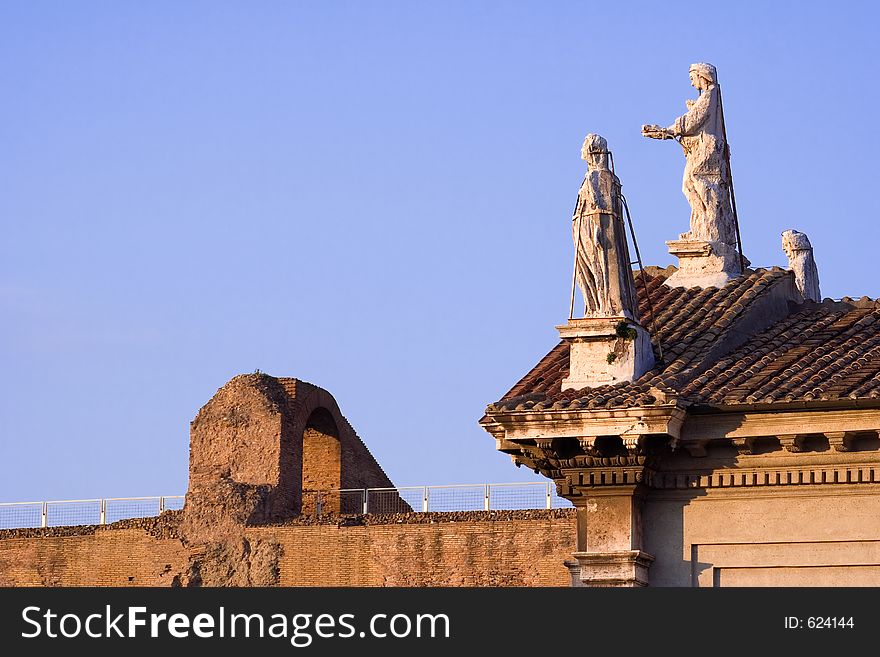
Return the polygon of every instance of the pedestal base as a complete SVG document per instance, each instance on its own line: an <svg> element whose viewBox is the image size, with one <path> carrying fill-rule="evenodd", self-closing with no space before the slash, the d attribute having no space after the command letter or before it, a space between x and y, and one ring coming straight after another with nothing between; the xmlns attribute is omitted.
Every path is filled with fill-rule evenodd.
<svg viewBox="0 0 880 657"><path fill-rule="evenodd" d="M679 261L679 270L665 281L664 285L672 288L679 287L692 288L723 287L728 281L743 275L739 254L736 248L724 243L692 240L667 241L670 254L676 256ZM746 266L750 264L747 259L743 259Z"/></svg>
<svg viewBox="0 0 880 657"><path fill-rule="evenodd" d="M572 580L572 586L581 587L644 587L649 585L648 572L654 557L640 550L629 550L612 552L577 552L572 555L576 561L566 561Z"/></svg>
<svg viewBox="0 0 880 657"><path fill-rule="evenodd" d="M565 325L557 326L561 338L569 343L569 375L562 382L562 389L578 389L635 380L655 365L653 350L648 333L640 324L621 316L576 319L572 319Z"/></svg>

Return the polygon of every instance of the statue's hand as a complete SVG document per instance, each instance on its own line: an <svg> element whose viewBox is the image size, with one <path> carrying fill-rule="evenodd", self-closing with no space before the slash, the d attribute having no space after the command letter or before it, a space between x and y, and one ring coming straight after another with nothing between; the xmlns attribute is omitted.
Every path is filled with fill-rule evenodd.
<svg viewBox="0 0 880 657"><path fill-rule="evenodd" d="M642 134L646 137L656 139L670 139L674 136L670 130L661 126L654 124L642 125Z"/></svg>

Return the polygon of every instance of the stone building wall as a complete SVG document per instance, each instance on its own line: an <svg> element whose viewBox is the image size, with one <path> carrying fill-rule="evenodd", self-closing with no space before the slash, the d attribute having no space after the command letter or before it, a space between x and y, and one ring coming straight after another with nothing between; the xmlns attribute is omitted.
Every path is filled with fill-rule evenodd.
<svg viewBox="0 0 880 657"><path fill-rule="evenodd" d="M880 586L880 484L814 485L794 484L782 487L707 489L696 494L688 491L653 491L646 502L643 514L646 551L656 558L650 569L650 586L688 586L711 587L742 586Z"/></svg>

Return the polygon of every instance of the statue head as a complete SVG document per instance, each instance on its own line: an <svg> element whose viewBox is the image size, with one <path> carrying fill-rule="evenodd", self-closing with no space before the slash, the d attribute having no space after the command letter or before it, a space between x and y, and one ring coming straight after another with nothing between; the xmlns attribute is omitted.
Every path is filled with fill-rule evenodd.
<svg viewBox="0 0 880 657"><path fill-rule="evenodd" d="M589 133L584 140L581 152L581 158L586 161L590 169L608 169L608 150L607 141L599 135L594 133Z"/></svg>
<svg viewBox="0 0 880 657"><path fill-rule="evenodd" d="M809 239L807 235L796 230L791 229L782 232L782 247L787 256L791 260L796 252L803 251L812 251L812 247Z"/></svg>
<svg viewBox="0 0 880 657"><path fill-rule="evenodd" d="M696 88L702 90L713 84L717 84L717 73L716 69L712 64L704 63L693 63L689 69L691 84Z"/></svg>

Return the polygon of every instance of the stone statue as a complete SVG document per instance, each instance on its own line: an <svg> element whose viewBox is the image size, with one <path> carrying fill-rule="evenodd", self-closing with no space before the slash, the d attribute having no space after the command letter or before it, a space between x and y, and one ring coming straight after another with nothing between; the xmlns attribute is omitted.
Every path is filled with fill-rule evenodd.
<svg viewBox="0 0 880 657"><path fill-rule="evenodd" d="M609 167L609 154L606 140L597 134L588 134L583 144L581 158L587 162L588 170L579 192L573 218L573 238L576 252L575 279L584 296L586 317L624 317L638 321L638 309L620 201L620 181Z"/></svg>
<svg viewBox="0 0 880 657"><path fill-rule="evenodd" d="M736 245L736 229L730 199L730 178L720 94L715 67L710 64L698 63L690 66L690 83L701 92L697 100L686 100L687 113L677 118L673 124L666 128L655 125L644 125L641 130L644 136L657 139L667 139L678 138L686 156L686 163L683 180L683 192L691 207L690 232L681 235L681 239L711 242L720 242L732 246Z"/></svg>
<svg viewBox="0 0 880 657"><path fill-rule="evenodd" d="M806 234L795 230L787 230L782 233L782 246L789 260L789 269L794 272L797 287L804 299L816 302L821 302L818 272L810 241Z"/></svg>

